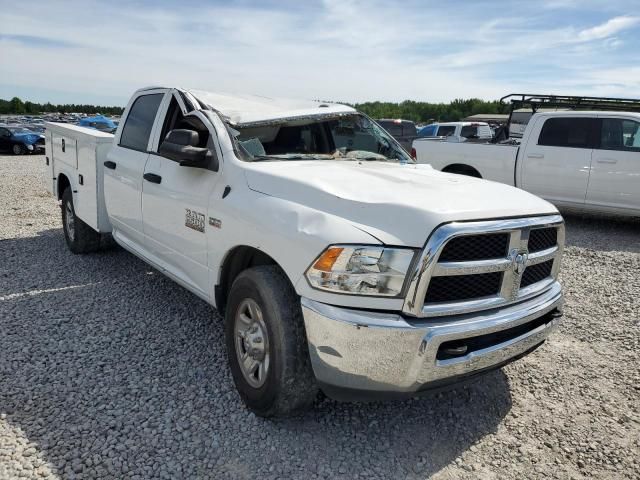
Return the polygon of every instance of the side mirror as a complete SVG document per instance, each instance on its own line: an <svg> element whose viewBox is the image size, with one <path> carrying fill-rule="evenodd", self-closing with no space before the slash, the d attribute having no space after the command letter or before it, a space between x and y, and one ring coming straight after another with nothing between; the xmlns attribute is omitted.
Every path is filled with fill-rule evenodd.
<svg viewBox="0 0 640 480"><path fill-rule="evenodd" d="M199 139L198 131L186 129L175 129L170 131L160 145L158 151L160 155L178 162L181 166L200 167L206 167L208 158L209 149L198 147Z"/></svg>

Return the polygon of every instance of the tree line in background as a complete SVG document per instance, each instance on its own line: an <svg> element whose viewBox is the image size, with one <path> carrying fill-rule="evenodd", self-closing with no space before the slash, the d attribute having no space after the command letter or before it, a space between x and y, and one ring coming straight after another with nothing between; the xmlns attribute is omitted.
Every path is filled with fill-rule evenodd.
<svg viewBox="0 0 640 480"><path fill-rule="evenodd" d="M36 103L28 101L22 101L19 97L15 97L10 100L0 99L0 114L36 115L43 113L83 113L90 114L99 113L109 115L121 115L124 109L122 107L110 106L111 107L82 104L52 104L48 102L44 104Z"/></svg>
<svg viewBox="0 0 640 480"><path fill-rule="evenodd" d="M501 104L497 101L486 101L478 99L457 99L449 103L432 103L407 100L399 103L385 102L378 101L352 104L355 108L376 119L385 118L400 118L422 123L433 121L456 121L471 115L481 113L485 114L502 113L508 113L509 106ZM110 115L122 115L123 107L74 104L55 105L50 103L42 104L27 101L22 101L19 97L15 97L10 100L0 100L0 114L78 113L100 113Z"/></svg>
<svg viewBox="0 0 640 480"><path fill-rule="evenodd" d="M496 101L486 101L478 99L457 99L449 103L432 103L407 100L400 103L382 102L373 102L357 103L352 106L375 119L386 118L399 118L413 121L419 123L458 121L473 114L485 114L508 113L510 106Z"/></svg>

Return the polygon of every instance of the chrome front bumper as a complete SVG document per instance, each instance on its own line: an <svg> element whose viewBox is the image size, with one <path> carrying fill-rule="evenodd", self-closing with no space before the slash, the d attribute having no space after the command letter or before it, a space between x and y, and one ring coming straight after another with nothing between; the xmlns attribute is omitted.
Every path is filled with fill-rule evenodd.
<svg viewBox="0 0 640 480"><path fill-rule="evenodd" d="M320 384L328 395L340 399L409 396L427 388L453 382L461 378L500 366L529 352L542 343L558 324L562 305L562 293L560 285L556 281L548 290L533 299L493 310L433 319L412 319L400 315L335 307L302 298L302 306L313 370ZM450 345L467 345L467 353L452 356L441 350Z"/></svg>

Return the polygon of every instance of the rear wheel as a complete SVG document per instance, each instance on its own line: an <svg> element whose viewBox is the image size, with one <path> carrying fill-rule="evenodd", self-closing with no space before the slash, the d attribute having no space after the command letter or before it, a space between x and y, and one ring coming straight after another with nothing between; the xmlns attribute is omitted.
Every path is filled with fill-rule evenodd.
<svg viewBox="0 0 640 480"><path fill-rule="evenodd" d="M73 201L72 189L68 188L63 192L62 199L62 221L65 238L68 248L74 253L78 254L94 252L98 250L100 246L100 234L93 229L76 216Z"/></svg>
<svg viewBox="0 0 640 480"><path fill-rule="evenodd" d="M26 149L24 145L20 144L14 144L12 148L13 153L16 155L22 155L26 153Z"/></svg>
<svg viewBox="0 0 640 480"><path fill-rule="evenodd" d="M287 277L278 266L269 265L250 268L242 272L232 284L225 315L225 328L228 359L236 387L245 405L259 416L268 417L287 414L310 406L317 396L318 390L310 361L299 299Z"/></svg>

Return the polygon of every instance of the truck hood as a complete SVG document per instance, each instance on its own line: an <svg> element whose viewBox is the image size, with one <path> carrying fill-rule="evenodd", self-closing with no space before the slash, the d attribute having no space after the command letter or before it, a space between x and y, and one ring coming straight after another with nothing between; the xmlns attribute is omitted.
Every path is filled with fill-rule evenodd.
<svg viewBox="0 0 640 480"><path fill-rule="evenodd" d="M255 162L247 164L246 177L250 189L340 217L375 237L385 244L422 247L430 233L440 224L455 221L475 220L550 214L557 213L556 208L549 203L527 192L505 185L475 178L439 172L426 165L403 165L396 163L319 160L308 161Z"/></svg>

